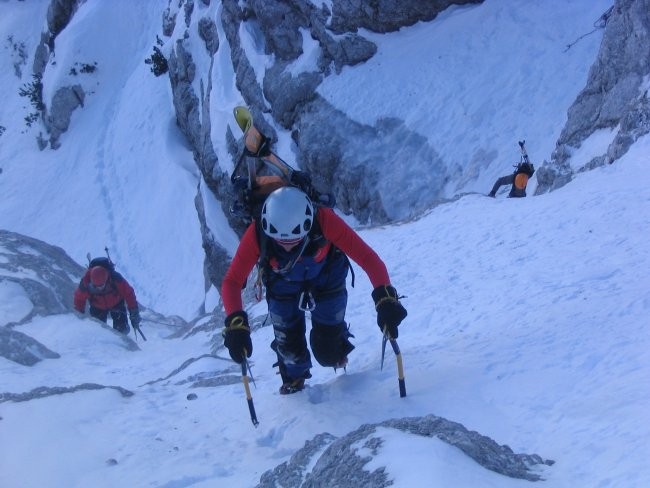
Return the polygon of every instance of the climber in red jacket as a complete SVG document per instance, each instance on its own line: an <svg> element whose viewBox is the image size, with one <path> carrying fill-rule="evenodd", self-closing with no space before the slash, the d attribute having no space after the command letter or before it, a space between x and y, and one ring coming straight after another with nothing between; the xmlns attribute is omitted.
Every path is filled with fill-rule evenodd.
<svg viewBox="0 0 650 488"><path fill-rule="evenodd" d="M74 308L81 313L85 312L86 301L90 304L89 311L90 315L106 323L110 312L114 329L124 334L128 334L130 330L127 319L127 306L132 326L139 327L141 320L135 293L132 287L122 275L106 266L98 265L89 268L81 280L74 294Z"/></svg>
<svg viewBox="0 0 650 488"><path fill-rule="evenodd" d="M315 358L322 366L343 367L347 364L347 355L355 348L348 339L352 336L344 319L347 303L346 279L350 265L348 257L361 266L367 274L374 289L372 294L377 312L377 322L381 331L395 339L398 335L398 326L407 314L399 299L398 293L391 284L385 264L360 236L329 208L315 207L307 195L295 187L283 187L272 192L263 205L260 218L249 225L244 234L222 284L222 298L226 314L224 334L224 342L232 359L238 363L251 356L253 350L247 313L243 311L241 290L254 266L259 262L275 337L270 347L276 352L282 381L281 395L303 390L305 379L310 378L311 359L306 340L305 311L311 312L310 347Z"/></svg>

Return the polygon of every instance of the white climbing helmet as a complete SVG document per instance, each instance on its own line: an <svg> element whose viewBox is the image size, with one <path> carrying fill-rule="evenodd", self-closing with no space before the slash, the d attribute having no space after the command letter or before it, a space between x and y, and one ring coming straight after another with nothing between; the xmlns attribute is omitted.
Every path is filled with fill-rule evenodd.
<svg viewBox="0 0 650 488"><path fill-rule="evenodd" d="M261 217L261 226L266 235L276 240L287 243L300 241L306 236L312 227L314 216L314 206L306 194L297 188L293 187L283 187L274 191L268 196L262 208Z"/></svg>

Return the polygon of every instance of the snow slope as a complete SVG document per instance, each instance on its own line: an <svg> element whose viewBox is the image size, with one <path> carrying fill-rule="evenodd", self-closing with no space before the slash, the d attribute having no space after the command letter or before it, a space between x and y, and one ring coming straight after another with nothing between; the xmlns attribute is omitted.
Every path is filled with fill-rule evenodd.
<svg viewBox="0 0 650 488"><path fill-rule="evenodd" d="M650 483L649 450L650 364L647 353L650 342L645 326L650 309L649 278L640 272L650 264L646 238L650 225L648 178L643 170L650 140L646 135L619 163L580 175L573 183L549 195L521 200L469 196L437 208L416 222L361 232L386 261L410 313L398 337L404 360L407 397L399 399L394 360L390 355L380 372L380 333L374 322L369 282L357 268L357 282L350 295L348 317L357 345L346 373L315 367L307 391L288 397L278 395L279 379L272 368L271 327L255 331L252 367L256 386L251 389L260 424L256 430L251 424L237 368L223 351L217 358L203 357L167 379L183 362L207 352L201 335L185 340L167 340L168 328L145 321L146 342L139 341L140 351L128 351L120 338L93 322L66 315L37 319L19 329L61 354L61 359L46 360L29 369L0 358L2 392L26 392L38 386L70 386L88 382L124 387L135 394L127 398L111 389L64 394L27 402L0 402L0 485L12 487L130 486L254 486L262 473L285 460L307 440L324 431L339 437L365 423L432 414L457 422L519 452L536 453L557 463L541 471L547 487L593 486L642 487ZM384 465L397 486L523 486L529 482L510 479L486 470L443 442L383 429L384 445L368 467ZM234 384L190 389L190 377L234 376ZM192 402L185 398L192 392L199 397Z"/></svg>
<svg viewBox="0 0 650 488"><path fill-rule="evenodd" d="M397 418L433 414L455 421L519 452L535 453L557 462L542 471L546 486L644 487L649 485L650 338L645 327L650 306L649 266L650 196L646 166L650 140L646 135L618 162L583 175L554 193L518 200L471 195L433 209L415 222L360 231L384 259L410 313L400 332L408 396L400 400L392 356L380 372L380 340L366 276L358 268L347 315L357 345L346 374L316 367L306 392L281 398L267 326L254 333L253 368L256 386L252 391L260 426L251 425L237 368L223 352L210 358L204 336L169 340L169 327L148 321L142 327L148 339L131 352L124 341L92 320L66 315L39 318L17 328L62 355L28 368L0 358L0 393L20 394L42 386L69 387L87 382L120 387L134 393L129 397L112 388L79 391L25 402L0 402L0 486L11 488L105 486L255 486L262 473L285 461L308 440L325 431L339 437L363 424ZM25 100L15 94L28 79L3 70L0 80L8 95L0 108L0 191L0 227L61 245L79 264L108 245L122 272L134 282L141 302L163 313L191 317L204 300L201 244L193 203L199 176L174 124L166 81L153 78L142 61L150 54L165 3L130 5L118 36L133 47L127 55L87 35L112 16L111 3L89 0L81 6L76 28L62 34L59 45L83 49L79 58L99 61L94 81L106 88L88 96L87 107L73 116L73 130L63 136L60 150L39 152L33 140L39 128L24 128ZM566 108L581 88L602 32L592 34L564 54L561 49L586 31L611 2L487 2L479 7L454 9L431 24L443 53L421 77L405 56L388 56L393 50L431 59L431 46L422 40L424 24L401 30L382 46L375 62L398 63L382 81L371 63L344 71L323 86L323 93L337 103L351 105L357 86L391 89L394 82L417 89L418 109L409 120L448 141L450 161L470 159L476 138L494 140L493 166L476 188L484 192L517 158L516 140L526 137L533 162L548 156L566 118ZM367 468L384 465L397 486L523 486L527 484L486 470L446 444L382 429L383 446ZM44 18L45 2L0 2L0 34L21 37L32 54L39 32L31 19ZM1 282L0 316L15 321L31 307L19 288ZM191 380L229 377L233 384L190 389ZM124 72L105 72L114 54L128 57ZM387 111L402 108L397 92L381 100ZM377 103L365 103L364 122L378 116ZM442 34L455 25L465 34L446 41ZM16 51L6 46L0 53L4 65L14 59ZM227 84L224 110L238 101ZM350 87L334 99L335 82ZM175 373L186 360L200 358ZM250 311L264 314L263 304Z"/></svg>

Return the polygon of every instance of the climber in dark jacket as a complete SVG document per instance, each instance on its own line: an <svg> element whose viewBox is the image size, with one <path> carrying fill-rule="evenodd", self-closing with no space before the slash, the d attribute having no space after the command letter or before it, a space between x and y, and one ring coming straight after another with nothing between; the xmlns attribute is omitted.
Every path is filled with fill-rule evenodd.
<svg viewBox="0 0 650 488"><path fill-rule="evenodd" d="M512 185L508 198L526 197L526 189L529 178L532 177L535 171L532 163L528 162L522 162L515 165L515 169L513 173L499 178L495 183L491 191L488 195L491 197L495 197L497 192L501 186L508 185Z"/></svg>

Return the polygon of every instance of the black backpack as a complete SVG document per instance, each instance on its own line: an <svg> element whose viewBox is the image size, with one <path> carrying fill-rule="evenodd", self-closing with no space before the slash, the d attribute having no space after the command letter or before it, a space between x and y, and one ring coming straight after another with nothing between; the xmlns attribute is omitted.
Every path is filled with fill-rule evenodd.
<svg viewBox="0 0 650 488"><path fill-rule="evenodd" d="M534 174L535 170L533 164L527 161L525 162L519 163L516 167L515 174L521 174L521 173L525 174L530 178Z"/></svg>

